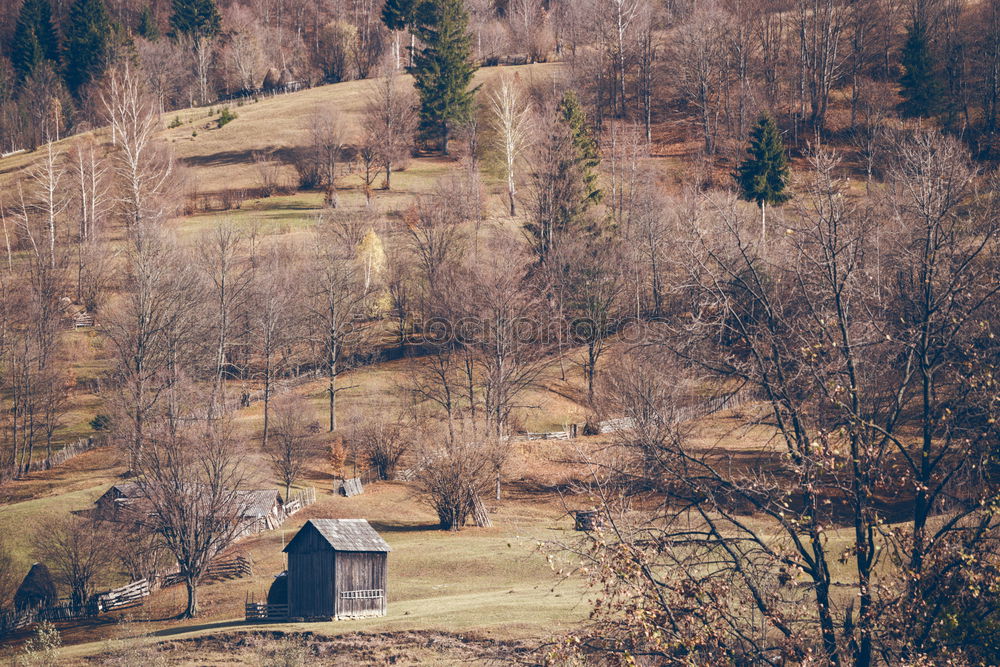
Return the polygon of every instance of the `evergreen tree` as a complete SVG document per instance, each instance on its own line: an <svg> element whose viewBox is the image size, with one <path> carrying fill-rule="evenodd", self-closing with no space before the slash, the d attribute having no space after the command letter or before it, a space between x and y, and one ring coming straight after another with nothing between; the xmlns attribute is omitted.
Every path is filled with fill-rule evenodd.
<svg viewBox="0 0 1000 667"><path fill-rule="evenodd" d="M779 131L773 119L768 115L764 115L757 122L750 132L750 144L747 150L748 156L738 167L737 172L734 176L741 190L741 196L744 200L757 202L761 208L762 241L766 234L766 205L781 205L792 197L785 191L789 176L788 157Z"/></svg>
<svg viewBox="0 0 1000 667"><path fill-rule="evenodd" d="M137 33L142 37L148 40L154 41L160 38L160 31L156 21L156 18L150 6L146 5L141 12L137 29Z"/></svg>
<svg viewBox="0 0 1000 667"><path fill-rule="evenodd" d="M113 27L103 0L77 0L70 9L65 34L65 82L71 93L78 95L85 84L100 77L107 66L113 38Z"/></svg>
<svg viewBox="0 0 1000 667"><path fill-rule="evenodd" d="M170 21L171 27L176 35L185 35L190 37L196 42L208 37L218 34L221 28L221 19L214 0L172 0L173 11Z"/></svg>
<svg viewBox="0 0 1000 667"><path fill-rule="evenodd" d="M383 22L389 30L396 31L404 30L412 27L416 24L419 13L419 7L422 3L422 0L386 0L381 15Z"/></svg>
<svg viewBox="0 0 1000 667"><path fill-rule="evenodd" d="M903 116L916 117L928 117L935 114L940 109L942 88L934 58L931 51L929 38L924 21L915 20L908 28L906 41L901 56L901 62L904 72L900 79L901 89L900 93L904 99L899 108Z"/></svg>
<svg viewBox="0 0 1000 667"><path fill-rule="evenodd" d="M596 216L587 215L587 209L601 200L602 194L597 187L597 169L600 159L597 143L592 136L583 109L574 93L566 92L550 119L544 119L540 126L530 167L531 193L527 200L528 219L523 226L541 264L547 263L552 252L567 238L584 241L597 239L602 229Z"/></svg>
<svg viewBox="0 0 1000 667"><path fill-rule="evenodd" d="M447 155L449 136L455 125L468 118L472 108L474 91L468 88L477 67L472 60L471 38L468 32L468 17L463 0L429 0L422 4L416 32L425 45L415 56L410 72L415 77L415 86L420 98L420 133L423 140L438 142L443 152Z"/></svg>
<svg viewBox="0 0 1000 667"><path fill-rule="evenodd" d="M52 20L49 0L25 0L19 12L11 45L11 59L19 81L25 80L37 66L46 60L51 61L54 66L58 64L59 46Z"/></svg>
<svg viewBox="0 0 1000 667"><path fill-rule="evenodd" d="M584 111L574 91L567 91L564 95L558 108L561 119L569 128L572 134L573 145L576 153L576 161L582 170L584 185L584 193L583 208L587 208L591 204L600 202L603 195L601 191L597 186L597 168L600 162L600 157L596 140L592 136Z"/></svg>

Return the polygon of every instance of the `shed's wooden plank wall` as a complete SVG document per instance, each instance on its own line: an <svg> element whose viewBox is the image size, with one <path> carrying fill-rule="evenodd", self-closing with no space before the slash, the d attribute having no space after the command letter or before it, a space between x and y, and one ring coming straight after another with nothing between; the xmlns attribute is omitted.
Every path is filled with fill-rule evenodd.
<svg viewBox="0 0 1000 667"><path fill-rule="evenodd" d="M387 554L378 552L338 552L336 556L336 594L337 616L344 617L367 615L384 615L386 611L387 569ZM351 599L342 597L343 592L380 590L384 593L378 598Z"/></svg>

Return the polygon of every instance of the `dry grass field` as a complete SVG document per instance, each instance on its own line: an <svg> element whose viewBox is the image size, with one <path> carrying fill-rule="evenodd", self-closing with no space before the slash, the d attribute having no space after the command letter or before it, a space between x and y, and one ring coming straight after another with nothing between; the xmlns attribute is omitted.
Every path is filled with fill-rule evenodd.
<svg viewBox="0 0 1000 667"><path fill-rule="evenodd" d="M585 490L587 470L576 462L599 456L606 440L599 437L569 443L550 441L519 443L511 458L502 501L489 501L494 528L469 528L453 534L436 529L436 518L411 485L394 481L370 485L363 496L347 499L331 494L332 475L324 458L315 459L301 485L316 487L319 502L292 517L282 528L242 541L234 548L254 560L253 578L206 583L201 590L202 616L193 622L171 618L183 607L183 586L160 590L133 614L105 616L88 623L59 624L64 643L59 662L91 665L106 658L119 664L155 663L213 665L240 664L258 659L274 647L257 639L255 633L296 634L296 645L309 644L313 656L328 656L330 664L427 664L505 663L519 652L533 651L585 619L591 609L581 577L566 578L579 563L547 560L557 545L579 540L567 511L593 505ZM367 518L391 545L388 617L367 620L252 626L242 621L244 601L251 595L261 600L274 575L284 569L283 544L309 517ZM352 135L358 137L369 80L324 86L232 107L238 118L219 129L212 120L220 107L191 109L167 114L163 123L180 122L163 133L179 162L189 196L258 186L254 152L281 153L305 143L311 118L321 108L334 108ZM0 487L0 532L21 570L33 561L33 529L50 517L85 509L126 471L114 449L108 446L79 456L64 466ZM184 242L197 245L200 235L222 220L274 237L305 233L323 206L319 192L300 192L246 201L236 210L196 213L169 221ZM554 362L534 389L521 398L514 419L528 431L558 431L588 418L582 372L570 357L563 370ZM65 333L77 382L60 442L88 435L90 420L103 409L99 398L84 387L108 368L109 352L94 332ZM414 360L401 360L355 369L342 375L337 417L345 420L356 410L400 403ZM418 196L431 191L459 166L454 158L418 157L393 178L392 192L376 191L373 206L393 224ZM736 459L770 448L773 434L768 427L745 428L742 414L724 414L699 422L692 436L699 445ZM263 409L259 404L237 412L235 422L248 443L245 459L253 484L277 487L264 455L254 447ZM558 64L482 69L475 85L486 85L503 70L537 82L559 76ZM655 159L668 183L692 146L664 136ZM517 224L504 216L500 184L486 175L486 225ZM323 381L296 386L292 394L322 421L325 401ZM36 159L31 153L0 160L0 196ZM340 207L350 211L366 205L358 175L349 173L340 179ZM16 651L24 634L0 644L0 654ZM285 179L293 179L292 167L285 167ZM603 363L614 364L614 349Z"/></svg>
<svg viewBox="0 0 1000 667"><path fill-rule="evenodd" d="M195 622L172 619L183 605L183 586L158 591L134 614L102 617L92 622L59 624L64 643L59 662L88 664L103 657L155 646L157 659L168 656L171 664L242 664L263 650L248 633L310 633L316 654L347 651L356 665L375 655L398 664L504 662L504 652L535 649L586 618L590 609L582 579L568 577L574 563L549 563L552 546L578 540L568 510L589 506L593 501L581 491L587 472L574 462L600 455L601 437L570 443L551 441L519 443L510 459L503 500L488 502L495 527L450 533L437 530L434 513L417 497L414 486L396 482L371 484L363 496L347 499L330 493L332 476L324 459L314 461L301 485L317 488L319 502L296 515L280 529L239 542L235 549L253 558L253 578L205 583L201 589L202 615ZM367 518L391 545L388 617L345 622L249 626L241 620L247 595L261 599L275 574L284 569L283 545L309 517ZM324 86L232 107L238 118L219 129L212 120L221 107L182 110L164 116L164 137L174 152L190 198L227 189L254 189L260 180L253 154L263 151L277 156L306 143L311 118L320 110L333 108L356 140L370 80ZM27 569L34 559L33 528L61 514L84 510L126 471L115 449L108 447L88 452L55 469L34 474L0 488L0 526L19 569ZM297 192L246 201L231 211L198 212L169 221L183 242L196 245L201 235L222 220L275 239L306 232L323 206L319 192ZM514 419L528 431L562 430L586 419L582 372L573 355L562 365L553 362L535 388L522 397ZM59 441L67 442L90 433L89 421L103 409L99 397L82 389L109 368L109 352L95 331L64 334L77 384ZM400 405L414 360L400 360L352 370L340 378L346 389L338 396L338 419L376 405ZM389 223L388 234L417 197L432 190L459 167L456 157L414 157L404 171L394 174L392 192L376 191L372 205ZM486 85L503 70L533 83L559 76L558 64L481 69L474 84ZM486 173L485 225L516 225L504 215L500 181ZM359 177L348 168L338 183L341 210L358 209L366 204ZM20 154L0 161L0 192L4 192L34 162L36 154ZM244 459L251 483L276 487L265 456L251 444ZM325 402L323 381L298 385L292 392L322 420ZM234 422L248 443L255 443L263 408L259 404L237 412ZM25 634L6 640L7 652L16 651ZM291 183L295 172L287 165L283 176ZM659 157L668 170L676 157ZM66 150L75 138L57 144Z"/></svg>

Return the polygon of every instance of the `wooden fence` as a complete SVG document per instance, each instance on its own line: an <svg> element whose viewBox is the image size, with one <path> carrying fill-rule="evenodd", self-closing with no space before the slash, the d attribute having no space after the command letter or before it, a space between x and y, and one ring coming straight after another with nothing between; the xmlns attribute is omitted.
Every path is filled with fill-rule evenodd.
<svg viewBox="0 0 1000 667"><path fill-rule="evenodd" d="M75 605L66 600L49 607L0 612L0 637L41 621L61 621L96 616L102 613L144 605L144 598L150 594L150 584L145 578L112 590L97 594L91 597L87 604Z"/></svg>
<svg viewBox="0 0 1000 667"><path fill-rule="evenodd" d="M678 422L685 422L705 417L714 413L729 409L735 409L747 403L761 400L751 392L743 391L732 394L704 399L697 404L678 408L673 415ZM537 433L527 433L515 436L511 439L521 441L552 440L566 440L573 439L578 431L583 430L573 423L568 431L561 431ZM634 427L634 421L630 417L607 419L598 423L599 433L604 434L619 432Z"/></svg>
<svg viewBox="0 0 1000 667"><path fill-rule="evenodd" d="M245 619L249 622L263 622L268 621L287 620L289 611L287 604L273 604L250 602L245 602Z"/></svg>
<svg viewBox="0 0 1000 667"><path fill-rule="evenodd" d="M253 576L253 567L252 560L243 554L237 554L229 557L219 557L212 561L203 576L201 580L222 580ZM159 587L166 588L183 583L184 578L178 570L160 575L159 580Z"/></svg>
<svg viewBox="0 0 1000 667"><path fill-rule="evenodd" d="M333 487L334 494L342 495L346 497L351 497L363 494L364 489L361 478L348 478L350 479L335 480Z"/></svg>
<svg viewBox="0 0 1000 667"><path fill-rule="evenodd" d="M314 487L309 487L299 491L294 498L285 503L284 508L286 517L291 515L308 506L316 502L316 492Z"/></svg>
<svg viewBox="0 0 1000 667"><path fill-rule="evenodd" d="M144 578L121 587L96 595L97 612L103 612L114 611L144 605L144 598L150 596L150 585L148 580Z"/></svg>
<svg viewBox="0 0 1000 667"><path fill-rule="evenodd" d="M101 438L87 437L68 444L48 457L34 460L29 465L19 466L14 470L9 468L0 470L0 485L32 472L49 469L63 464L74 457L103 445Z"/></svg>
<svg viewBox="0 0 1000 667"><path fill-rule="evenodd" d="M206 578L218 580L240 578L253 576L253 571L252 562L249 557L243 554L238 554L230 558L213 561L210 565L206 573Z"/></svg>

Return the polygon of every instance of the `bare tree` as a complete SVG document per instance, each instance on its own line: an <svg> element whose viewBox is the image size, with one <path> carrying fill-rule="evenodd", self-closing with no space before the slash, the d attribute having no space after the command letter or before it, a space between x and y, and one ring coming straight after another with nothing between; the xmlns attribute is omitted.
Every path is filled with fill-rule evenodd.
<svg viewBox="0 0 1000 667"><path fill-rule="evenodd" d="M99 246L104 219L108 212L111 193L107 163L99 154L94 142L80 139L69 153L69 165L76 192L72 203L77 212L79 226L75 235L77 244L77 270L76 301L92 311L96 309L98 299L103 290L107 278L106 255Z"/></svg>
<svg viewBox="0 0 1000 667"><path fill-rule="evenodd" d="M149 434L141 450L132 452L138 474L136 479L147 507L144 522L157 533L176 560L187 590L187 602L181 618L196 617L199 611L198 585L213 559L232 543L240 532L245 499L239 491L243 481L240 453L225 418L209 421L193 420L192 425L201 421L202 428L193 425L184 428L161 429Z"/></svg>
<svg viewBox="0 0 1000 667"><path fill-rule="evenodd" d="M347 143L347 135L339 116L333 108L319 110L312 118L309 131L310 141L307 160L311 160L317 179L317 185L324 188L326 204L336 208L338 201L336 182L338 165L342 160Z"/></svg>
<svg viewBox="0 0 1000 667"><path fill-rule="evenodd" d="M205 280L209 299L210 324L205 328L213 340L212 350L213 368L213 404L217 409L224 404L225 379L232 373L230 348L236 340L245 340L247 333L245 323L240 314L244 311L251 293L253 274L247 251L247 241L243 233L230 223L221 222L203 236L199 245L198 263Z"/></svg>
<svg viewBox="0 0 1000 667"><path fill-rule="evenodd" d="M593 402L598 363L606 351L610 338L617 333L626 318L624 258L620 248L612 242L577 239L563 240L547 262L548 274L564 284L559 286L558 293L565 295L566 303L562 305L562 311L568 320L569 337L575 344L584 346L585 351L581 364L586 382L588 401Z"/></svg>
<svg viewBox="0 0 1000 667"><path fill-rule="evenodd" d="M281 164L275 157L272 151L255 151L252 156L257 173L261 196L266 198L275 195L282 186L282 169ZM316 163L306 163L311 169ZM300 170L300 184L302 178Z"/></svg>
<svg viewBox="0 0 1000 667"><path fill-rule="evenodd" d="M169 108L178 108L190 103L193 96L194 76L186 65L188 53L183 46L171 40L162 39L154 41L136 37L135 42L137 54L151 95L155 101L157 112L162 114Z"/></svg>
<svg viewBox="0 0 1000 667"><path fill-rule="evenodd" d="M545 312L539 299L526 281L530 261L513 247L512 240L501 238L470 271L470 312L475 315L479 325L469 335L480 370L478 381L482 389L485 419L492 435L499 441L509 436L509 420L520 396L535 383L545 366L545 355L550 349Z"/></svg>
<svg viewBox="0 0 1000 667"><path fill-rule="evenodd" d="M147 93L142 75L126 62L110 71L108 82L108 89L103 99L107 120L112 132L114 171L119 189L116 197L126 229L138 233L144 222L158 221L167 208L165 198L173 169L172 159L155 137L160 129L158 106Z"/></svg>
<svg viewBox="0 0 1000 667"><path fill-rule="evenodd" d="M800 90L800 118L805 118L807 102L809 107L809 123L814 130L821 131L825 128L825 122L831 91L841 75L847 61L846 55L849 51L844 34L848 19L847 8L833 0L796 0L795 13L799 44Z"/></svg>
<svg viewBox="0 0 1000 667"><path fill-rule="evenodd" d="M326 369L329 406L329 431L337 429L336 411L337 379L345 356L350 349L363 343L366 337L362 322L367 313L369 290L366 290L357 257L357 244L347 244L337 232L335 222L320 227L313 238L314 268L309 288L311 331L322 352L323 365Z"/></svg>
<svg viewBox="0 0 1000 667"><path fill-rule="evenodd" d="M275 383L282 371L289 364L290 347L302 332L300 308L302 304L300 286L294 279L292 269L294 262L290 254L275 250L264 257L259 278L254 282L252 299L255 316L252 321L261 365L259 374L263 384L263 407L262 446L267 451L270 429L271 403L275 388Z"/></svg>
<svg viewBox="0 0 1000 667"><path fill-rule="evenodd" d="M511 0L506 7L506 25L511 37L511 45L516 49L518 54L526 54L530 62L542 62L546 60L554 42L549 24L549 14L540 0Z"/></svg>
<svg viewBox="0 0 1000 667"><path fill-rule="evenodd" d="M385 189L390 190L391 169L400 167L411 154L417 121L416 102L412 90L408 87L404 88L400 77L395 71L387 71L374 85L370 91L366 105L363 123L366 135L365 143L370 146L385 175Z"/></svg>
<svg viewBox="0 0 1000 667"><path fill-rule="evenodd" d="M611 108L614 116L624 116L628 115L628 75L639 49L640 43L638 37L644 32L638 28L647 11L646 2L642 0L609 0L597 4L596 22L603 48L611 68Z"/></svg>
<svg viewBox="0 0 1000 667"><path fill-rule="evenodd" d="M118 523L114 538L119 545L114 551L118 564L133 581L144 579L153 581L170 559L171 555L158 534L149 525L139 522Z"/></svg>
<svg viewBox="0 0 1000 667"><path fill-rule="evenodd" d="M95 591L95 585L106 573L112 562L114 551L109 545L110 535L106 526L95 520L70 515L43 524L35 534L36 558L47 564L57 582L69 589L73 606L84 606Z"/></svg>
<svg viewBox="0 0 1000 667"><path fill-rule="evenodd" d="M506 75L501 75L498 83L489 97L489 106L492 113L491 123L494 134L494 148L500 156L507 185L510 216L516 216L517 172L531 136L531 109L516 80Z"/></svg>
<svg viewBox="0 0 1000 667"><path fill-rule="evenodd" d="M459 194L439 188L438 192L429 197L420 198L407 214L408 247L415 258L418 274L424 289L423 298L425 305L437 301L443 287L442 281L451 267L456 264L466 246L466 236L462 227L462 207L457 200Z"/></svg>
<svg viewBox="0 0 1000 667"><path fill-rule="evenodd" d="M632 365L624 365L609 389L611 400L631 425L619 442L633 457L617 483L604 475L600 485L611 526L592 552L598 580L615 566L601 610L600 648L666 657L682 646L699 661L712 662L726 655L766 664L814 652L831 664L866 665L954 657L956 650L977 656L980 628L972 621L996 604L975 599L965 582L996 572L995 543L1000 527L990 507L1000 495L995 477L982 471L993 445L995 407L974 388L996 367L996 343L985 341L976 322L997 307L996 264L976 261L999 241L993 198L975 195L975 177L956 141L925 133L902 145L896 164L898 216L886 254L904 269L879 289L871 287L877 252L872 229L884 221L844 198L835 158L817 154L809 192L778 249L757 247L751 225L726 202L713 202L692 235L685 314L668 320L655 340ZM753 388L774 437L742 464L687 436L682 409L705 383ZM615 488L623 481L659 489L664 499L653 520L632 520L616 507ZM963 630L952 632L941 619L950 610L958 610ZM901 499L912 515L903 520L892 505ZM849 569L834 573L837 558ZM837 585L849 586L849 595L839 595ZM644 619L656 619L657 635Z"/></svg>
<svg viewBox="0 0 1000 667"><path fill-rule="evenodd" d="M124 249L125 267L123 273L126 289L123 296L102 320L102 331L109 341L114 359L113 386L110 402L115 413L115 429L128 454L136 455L143 449L148 430L165 414L172 421L179 417L179 401L174 389L183 374L182 361L196 358L192 349L194 310L200 298L195 277L179 268L186 261L161 230L152 229L134 236Z"/></svg>
<svg viewBox="0 0 1000 667"><path fill-rule="evenodd" d="M56 255L57 235L61 233L61 217L69 203L62 181L66 171L65 158L61 151L55 148L50 140L45 145L41 161L30 171L36 195L35 208L45 221L48 250L48 259L51 269L56 269Z"/></svg>
<svg viewBox="0 0 1000 667"><path fill-rule="evenodd" d="M363 413L355 414L350 422L348 439L356 457L372 468L379 480L390 480L395 478L396 471L402 459L409 452L411 442L407 433L407 426L402 419L393 416L387 405L377 405Z"/></svg>
<svg viewBox="0 0 1000 667"><path fill-rule="evenodd" d="M228 38L223 50L224 57L228 67L233 71L235 84L230 92L252 92L259 88L263 80L264 55L261 43L261 27L253 12L243 5L233 5L224 12L223 21L227 29Z"/></svg>
<svg viewBox="0 0 1000 667"><path fill-rule="evenodd" d="M714 1L696 4L685 23L677 28L677 37L671 42L674 61L687 64L674 70L675 83L681 95L698 109L705 152L710 155L715 152L719 116L721 112L721 99L727 73L725 66L725 42L724 37L729 26L729 15Z"/></svg>
<svg viewBox="0 0 1000 667"><path fill-rule="evenodd" d="M265 446L265 453L269 456L272 467L285 490L285 502L289 500L291 487L300 479L305 470L306 464L315 453L315 448L309 436L309 417L300 401L292 398L279 401L275 406L273 435Z"/></svg>
<svg viewBox="0 0 1000 667"><path fill-rule="evenodd" d="M468 431L481 430L468 428L454 439L438 436L432 432L425 433L417 449L418 456L415 481L421 494L438 515L440 527L444 530L457 531L464 527L472 515L480 498L488 492L495 469L495 455L496 441L477 439Z"/></svg>

